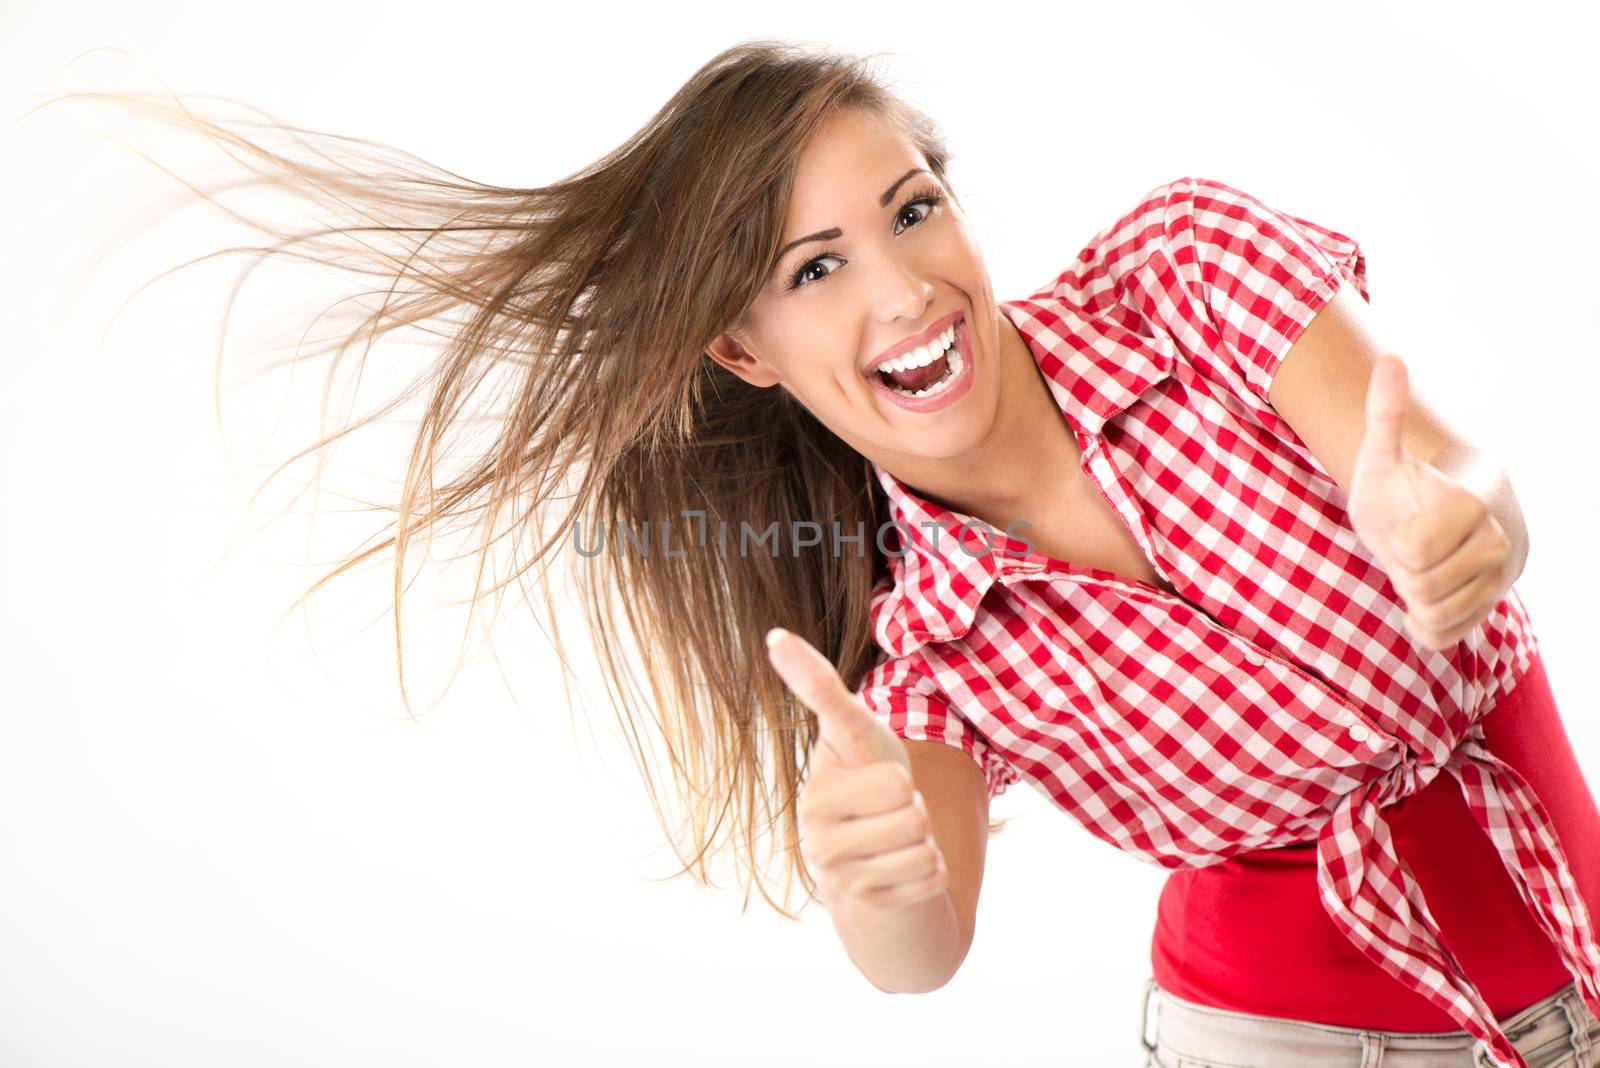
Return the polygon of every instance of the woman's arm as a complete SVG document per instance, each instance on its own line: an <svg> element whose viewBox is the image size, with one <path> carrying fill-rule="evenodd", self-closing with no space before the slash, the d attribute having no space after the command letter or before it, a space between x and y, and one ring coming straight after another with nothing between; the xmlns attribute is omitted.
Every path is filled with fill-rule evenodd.
<svg viewBox="0 0 1600 1068"><path fill-rule="evenodd" d="M988 831L989 801L982 769L968 754L944 742L901 738L910 759L914 786L924 799L935 840L944 857L949 874L947 893L912 906L892 910L862 909L845 900L829 906L835 929L853 963L878 989L891 993L926 993L943 987L955 975L970 949L974 933L976 908L983 877Z"/></svg>
<svg viewBox="0 0 1600 1068"><path fill-rule="evenodd" d="M1431 613L1411 605L1421 639L1435 649L1460 638L1522 573L1528 550L1528 531L1504 466L1455 432L1404 386L1404 376L1376 378L1374 372L1384 351L1373 336L1364 299L1348 283L1314 317L1281 360L1268 391L1269 402L1351 499L1352 521L1366 520L1363 537L1391 573L1403 597L1436 606ZM1366 454L1369 461L1395 449L1444 477L1438 480L1428 470L1404 480L1420 493L1424 484L1436 490L1429 513L1410 530L1381 530L1371 515L1386 511L1373 500L1355 500L1358 462L1369 439L1388 443ZM1481 596L1448 598L1476 569L1484 580L1473 587ZM1389 422L1398 418L1398 442L1390 438ZM1377 425L1369 415L1380 411L1388 413ZM1403 504L1386 510L1398 520ZM1464 489L1482 505L1474 504L1458 490ZM1475 532L1482 537L1462 545Z"/></svg>

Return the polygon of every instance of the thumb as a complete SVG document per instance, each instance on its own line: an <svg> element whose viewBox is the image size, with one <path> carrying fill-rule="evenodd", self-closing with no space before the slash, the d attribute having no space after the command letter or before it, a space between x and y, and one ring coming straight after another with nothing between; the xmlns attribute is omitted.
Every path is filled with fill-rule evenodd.
<svg viewBox="0 0 1600 1068"><path fill-rule="evenodd" d="M842 765L853 767L885 760L908 762L903 744L885 725L873 717L863 701L846 686L831 663L805 640L781 628L775 628L768 633L769 659L788 687L818 718L818 741L829 748Z"/></svg>
<svg viewBox="0 0 1600 1068"><path fill-rule="evenodd" d="M1365 429L1358 455L1358 464L1370 473L1390 470L1400 465L1403 459L1403 424L1408 405L1408 380L1406 367L1402 359L1395 354L1382 354L1377 360L1369 380L1365 404Z"/></svg>

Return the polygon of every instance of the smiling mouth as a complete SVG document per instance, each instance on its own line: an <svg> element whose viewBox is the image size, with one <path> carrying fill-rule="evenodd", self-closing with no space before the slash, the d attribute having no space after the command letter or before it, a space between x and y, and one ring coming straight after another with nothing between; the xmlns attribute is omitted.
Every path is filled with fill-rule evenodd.
<svg viewBox="0 0 1600 1068"><path fill-rule="evenodd" d="M963 369L964 359L960 350L959 335L953 332L950 344L940 356L922 366L896 371L877 370L873 372L885 387L898 395L909 398L920 398L932 396L941 392L953 382Z"/></svg>

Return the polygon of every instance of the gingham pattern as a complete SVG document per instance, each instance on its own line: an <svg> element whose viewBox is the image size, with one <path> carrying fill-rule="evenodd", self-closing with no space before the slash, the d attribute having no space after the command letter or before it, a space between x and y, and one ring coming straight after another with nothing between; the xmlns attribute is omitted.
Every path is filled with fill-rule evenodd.
<svg viewBox="0 0 1600 1068"><path fill-rule="evenodd" d="M1527 1068L1440 937L1436 923L1391 839L1381 809L1446 772L1454 777L1532 912L1560 951L1590 1009L1600 1015L1600 946L1546 812L1523 778L1484 747L1479 721L1527 670L1538 643L1514 588L1472 634L1444 651L1425 651L1405 635L1397 592L1348 524L1345 495L1266 399L1274 370L1302 329L1347 280L1367 297L1364 255L1351 238L1278 211L1219 181L1184 177L1156 188L1085 247L1066 271L1032 296L999 305L1024 337L1082 451L1082 465L1178 597L1140 581L1024 551L1022 543L924 499L876 467L903 542L872 602L872 631L884 654L859 691L898 736L956 744L980 763L991 797L1023 778L1097 837L1161 867L1203 866L1239 853L1316 839L1322 904L1338 926L1372 960L1451 1014L1495 1063Z"/></svg>

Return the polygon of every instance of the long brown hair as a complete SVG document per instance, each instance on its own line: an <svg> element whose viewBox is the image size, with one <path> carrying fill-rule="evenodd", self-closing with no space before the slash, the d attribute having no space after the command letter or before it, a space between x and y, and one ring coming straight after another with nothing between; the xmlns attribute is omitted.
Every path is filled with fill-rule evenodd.
<svg viewBox="0 0 1600 1068"><path fill-rule="evenodd" d="M686 872L709 884L706 861L725 848L739 851L739 870L782 915L796 876L809 899L817 892L799 852L795 801L817 727L768 665L763 635L779 624L814 644L854 689L875 658L867 607L887 564L871 534L882 520L882 495L868 464L781 388L753 388L709 358L704 346L721 332L746 325L742 317L775 267L797 158L821 123L840 108L861 108L886 120L913 144L942 183L949 155L933 122L893 94L871 71L870 59L758 38L725 49L700 68L638 132L589 166L547 186L508 188L468 180L383 144L294 127L268 115L265 123L202 114L177 94L73 93L54 98L104 102L205 135L257 175L246 183L300 195L338 224L291 231L248 219L276 244L226 250L348 268L376 280L381 303L335 341L296 349L297 360L332 353L329 382L347 351L364 340L358 372L375 340L409 325L443 341L427 371L381 409L310 444L266 477L419 396L425 400L388 537L346 557L295 600L295 606L345 570L392 549L396 664L407 709L401 616L405 555L412 541L466 520L482 554L508 543L514 565L494 594L535 567L571 708L568 668L547 572L566 542L591 549L602 533L649 532L685 549L586 553L572 572L606 686L658 816ZM681 823L669 825L637 724L637 667L641 667L653 733L664 741ZM495 438L446 470L452 435L466 441L467 401L486 393L499 399ZM802 547L793 536L803 526L869 531L859 553ZM782 827L783 904L769 895L757 846L765 831ZM719 532L770 531L778 534L763 552L711 551ZM268 148L259 131L290 134L288 146ZM472 603L485 593L481 567Z"/></svg>

